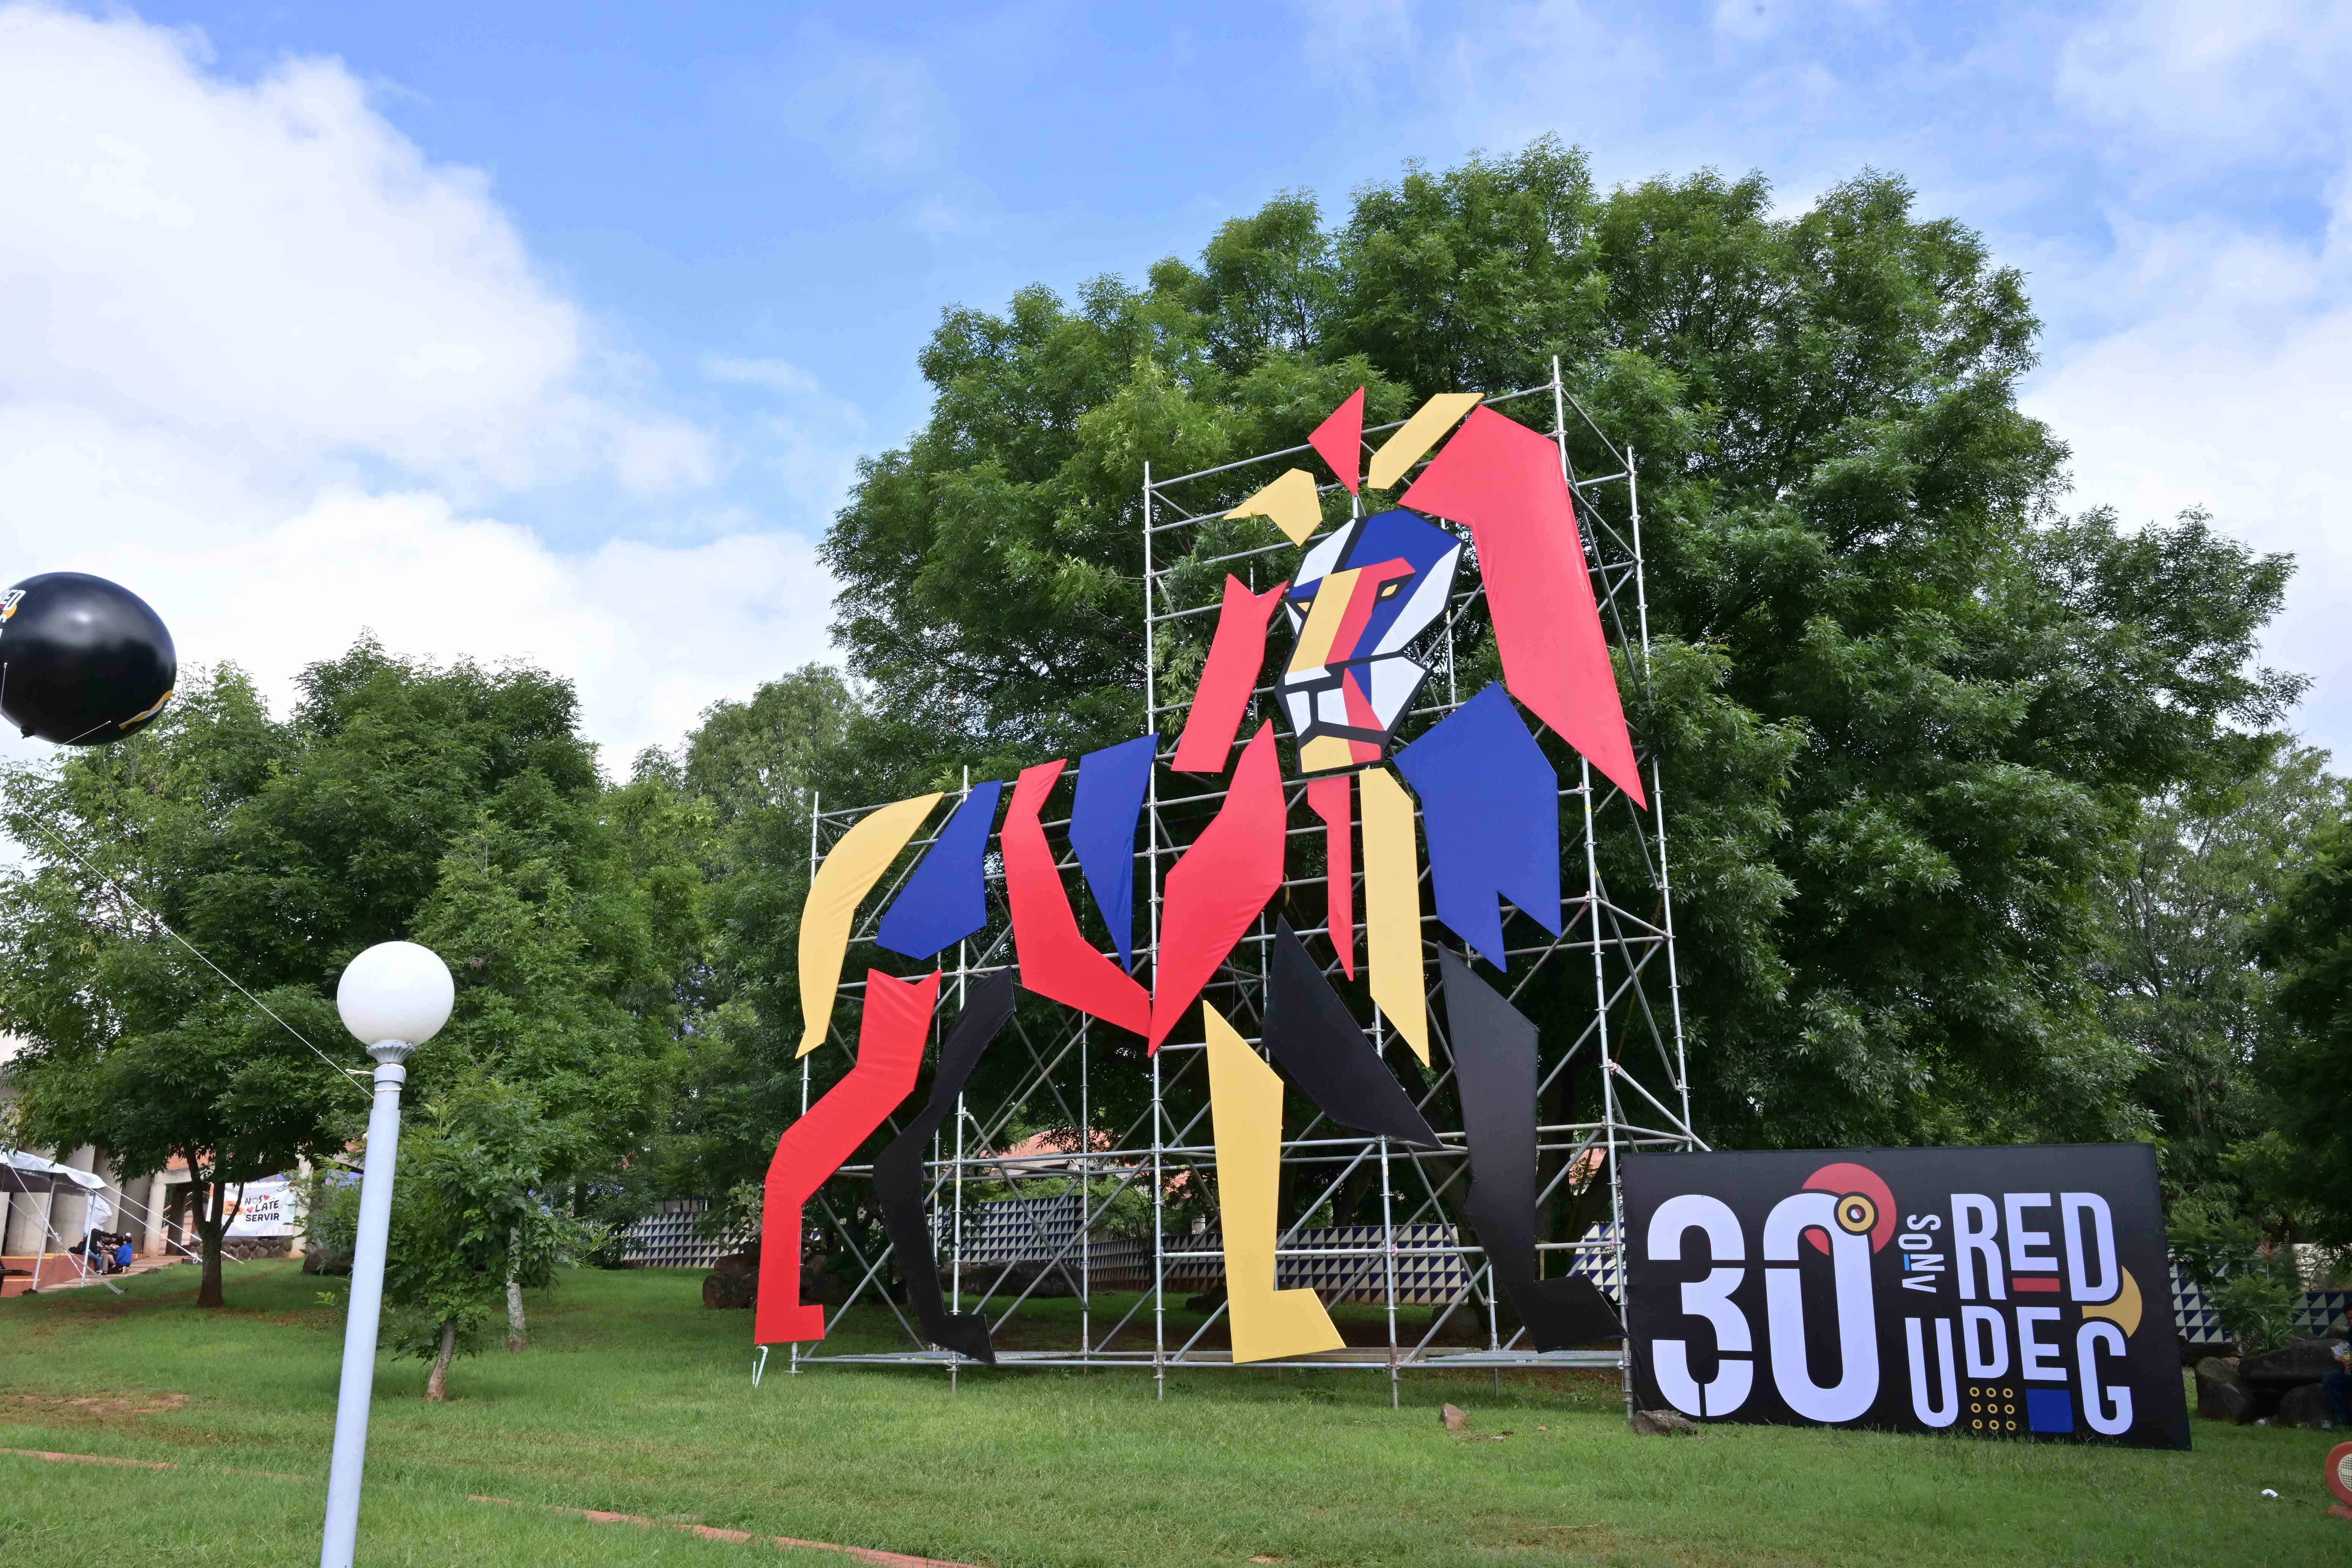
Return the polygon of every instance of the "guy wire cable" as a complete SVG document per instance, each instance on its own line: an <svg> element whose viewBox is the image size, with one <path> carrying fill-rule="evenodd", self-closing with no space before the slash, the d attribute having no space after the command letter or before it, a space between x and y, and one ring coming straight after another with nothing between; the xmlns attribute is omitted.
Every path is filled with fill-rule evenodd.
<svg viewBox="0 0 2352 1568"><path fill-rule="evenodd" d="M156 927L183 946L250 1003L299 1041L332 1070L338 1079L365 1099L371 1092L360 1086L350 1072L253 994L156 914L130 894L121 883L96 867L45 823L36 822L35 826L62 850L154 923Z"/></svg>

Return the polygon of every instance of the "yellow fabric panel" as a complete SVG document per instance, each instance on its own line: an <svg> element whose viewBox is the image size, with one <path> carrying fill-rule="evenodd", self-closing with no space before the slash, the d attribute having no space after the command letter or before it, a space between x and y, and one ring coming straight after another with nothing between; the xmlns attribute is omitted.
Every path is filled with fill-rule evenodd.
<svg viewBox="0 0 2352 1568"><path fill-rule="evenodd" d="M1370 488L1391 489L1410 467L1430 450L1449 429L1480 402L1482 395L1474 392L1433 395L1372 456L1367 469L1366 481Z"/></svg>
<svg viewBox="0 0 2352 1568"><path fill-rule="evenodd" d="M2137 1331L2144 1312L2144 1304L2140 1289L2135 1278L2128 1269L2123 1269L2120 1293L2112 1300L2103 1304L2085 1304L2079 1309L2085 1319L2096 1318L2108 1320L2117 1324L2126 1337Z"/></svg>
<svg viewBox="0 0 2352 1568"><path fill-rule="evenodd" d="M879 807L856 822L825 857L814 879L803 910L798 953L804 1037L795 1057L812 1052L826 1036L856 913L864 898L912 837L942 795L937 792Z"/></svg>
<svg viewBox="0 0 2352 1568"><path fill-rule="evenodd" d="M1234 1362L1247 1363L1341 1349L1344 1342L1313 1289L1276 1289L1277 1195L1283 1096L1282 1080L1243 1040L1213 1006L1203 1003L1219 1204Z"/></svg>
<svg viewBox="0 0 2352 1568"><path fill-rule="evenodd" d="M1370 994L1424 1067L1430 1064L1416 838L1412 801L1386 768L1371 767L1360 773L1365 906L1364 923Z"/></svg>
<svg viewBox="0 0 2352 1568"><path fill-rule="evenodd" d="M1309 739L1298 748L1301 773L1317 774L1349 768L1356 761L1347 737L1327 734Z"/></svg>
<svg viewBox="0 0 2352 1568"><path fill-rule="evenodd" d="M1318 582L1304 624L1297 638L1287 672L1297 673L1318 669L1328 662L1331 647L1353 596L1359 568L1346 568L1329 572Z"/></svg>
<svg viewBox="0 0 2352 1568"><path fill-rule="evenodd" d="M1290 468L1224 515L1231 520L1260 514L1268 518L1295 544L1303 544L1321 524L1321 507L1314 478L1307 469Z"/></svg>

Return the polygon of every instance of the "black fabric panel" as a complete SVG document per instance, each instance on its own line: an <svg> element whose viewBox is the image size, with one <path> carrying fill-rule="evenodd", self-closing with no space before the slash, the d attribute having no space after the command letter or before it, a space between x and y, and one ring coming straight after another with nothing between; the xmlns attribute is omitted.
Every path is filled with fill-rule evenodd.
<svg viewBox="0 0 2352 1568"><path fill-rule="evenodd" d="M935 1345L993 1366L996 1359L984 1313L949 1314L945 1307L922 1191L922 1167L927 1145L948 1115L980 1058L1012 1015L1014 998L1013 974L1008 969L988 977L973 993L943 1045L925 1110L876 1159L872 1177L907 1292L927 1338Z"/></svg>
<svg viewBox="0 0 2352 1568"><path fill-rule="evenodd" d="M1536 1247L1538 1032L1536 1026L1476 974L1464 959L1441 946L1440 958L1450 1041L1472 1168L1472 1186L1465 1209L1494 1269L1495 1279L1538 1351L1560 1350L1622 1334L1614 1309L1590 1280L1575 1276L1539 1279Z"/></svg>
<svg viewBox="0 0 2352 1568"><path fill-rule="evenodd" d="M1444 1146L1369 1041L1286 921L1278 919L1273 947L1264 1037L1273 1059L1328 1117L1345 1127L1433 1148Z"/></svg>

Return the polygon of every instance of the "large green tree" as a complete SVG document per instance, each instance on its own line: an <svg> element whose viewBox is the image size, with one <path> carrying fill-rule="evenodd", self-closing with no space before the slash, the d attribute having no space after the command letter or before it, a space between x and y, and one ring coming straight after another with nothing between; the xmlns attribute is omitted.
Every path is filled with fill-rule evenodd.
<svg viewBox="0 0 2352 1568"><path fill-rule="evenodd" d="M2267 1041L2257 1068L2276 1108L2278 1128L2294 1152L2278 1169L2278 1180L2305 1203L2314 1238L2333 1248L2339 1261L2352 1257L2352 814L2326 824L2316 834L2258 934L2258 949L2277 975L2276 1005L2287 1027Z"/></svg>
<svg viewBox="0 0 2352 1568"><path fill-rule="evenodd" d="M19 1064L24 1131L35 1142L105 1147L128 1175L184 1158L199 1185L205 1305L219 1305L221 1215L229 1184L341 1152L364 1116L366 1095L332 1064L360 1062L331 1002L340 971L360 949L395 937L425 941L449 961L458 989L452 1024L410 1067L420 1096L485 1079L521 1085L565 1134L550 1144L616 1162L642 1138L659 1105L700 948L700 843L709 815L657 777L607 790L567 684L533 669L418 665L366 642L304 671L293 712L278 721L236 670L194 675L162 721L123 743L11 772L5 821L28 858L0 879L0 1023L32 1042Z"/></svg>
<svg viewBox="0 0 2352 1568"><path fill-rule="evenodd" d="M814 663L761 685L748 700L725 700L708 709L674 759L646 760L640 774L660 773L714 825L703 848L709 952L693 1021L682 1042L681 1089L646 1159L628 1172L619 1214L640 1206L654 1195L707 1195L719 1200L711 1223L729 1233L746 1226L756 1214L758 1184L781 1131L800 1110L797 948L801 906L810 881L810 812L831 768L840 768L862 714L856 696L836 669Z"/></svg>
<svg viewBox="0 0 2352 1568"><path fill-rule="evenodd" d="M340 1026L315 967L287 964L288 943L257 948L249 932L215 926L200 889L219 862L236 810L276 779L295 745L240 672L184 677L178 698L155 724L120 745L9 771L5 821L27 858L0 879L0 1021L28 1042L19 1064L18 1133L30 1142L103 1147L126 1176L159 1170L177 1157L192 1173L191 1219L202 1261L199 1305L221 1304L221 1240L233 1186L335 1151L351 1112L363 1113L366 1092L310 1050L299 1035L332 1052L341 1045ZM258 1005L236 993L198 954L200 951L257 994Z"/></svg>
<svg viewBox="0 0 2352 1568"><path fill-rule="evenodd" d="M2250 1345L2275 1344L2288 1333L2302 1291L2294 1246L2316 1235L2305 1129L2290 1129L2299 1097L2271 1069L2297 1054L2299 1043L2280 1009L2281 976L2257 963L2257 944L2308 858L2315 836L2343 817L2347 786L2326 772L2326 753L2283 744L2277 755L2239 780L2168 788L2148 800L2131 841L2103 879L2100 901L2107 916L2108 938L2091 969L2105 1024L2134 1056L2133 1094L2158 1147L2173 1252L2219 1309L2232 1339Z"/></svg>
<svg viewBox="0 0 2352 1568"><path fill-rule="evenodd" d="M2258 1064L2282 1045L2276 973L2258 963L2257 942L2284 888L2297 880L2318 832L2343 818L2346 783L2326 772L2327 754L2309 747L2283 747L2278 756L2246 776L2220 785L2171 787L2150 798L2126 852L2103 879L2100 902L2110 917L2108 940L2092 968L2106 1025L2137 1057L2134 1099L2150 1113L2170 1199L2207 1194L2231 1209L2252 1213L2274 1237L2294 1228L2267 1174L2279 1165L2277 1109L2258 1078Z"/></svg>
<svg viewBox="0 0 2352 1568"><path fill-rule="evenodd" d="M383 1289L385 1341L395 1354L430 1362L425 1397L441 1402L455 1357L478 1352L501 1292L512 1299L525 1287L551 1288L558 1268L574 1262L602 1238L598 1227L551 1202L543 1188L545 1172L580 1163L592 1151L572 1145L577 1129L543 1116L537 1095L495 1079L475 1078L414 1108L401 1135ZM309 1231L311 1243L348 1257L356 1242L360 1185L341 1175L316 1183Z"/></svg>
<svg viewBox="0 0 2352 1568"><path fill-rule="evenodd" d="M2095 889L2149 795L2252 768L2296 686L2254 665L2255 637L2280 601L2289 565L2232 542L2200 516L2130 529L2103 509L2063 515L2064 447L2015 404L2038 332L2021 279L1958 222L1921 216L1901 180L1867 173L1780 216L1761 178L1662 180L1600 193L1580 153L1549 142L1366 188L1336 224L1297 195L1223 226L1195 263L1162 261L1142 284L1098 279L1068 301L1033 287L1002 311L950 310L921 357L933 412L905 446L868 461L824 548L843 584L837 632L874 701L847 765L866 800L1010 768L1134 734L1142 727L1139 481L1296 443L1357 384L1368 386L1371 419L1397 418L1429 394L1542 383L1556 354L1579 400L1641 462L1654 664L1631 692L1637 728L1661 755L1671 808L1696 1088L1707 1136L1728 1144L2103 1136L2137 1129L2134 1056L2102 1024L2087 966L2102 938ZM1164 650L1168 698L1190 684L1206 625ZM1241 522L1201 531L1197 557L1273 537ZM1579 429L1570 448L1587 472L1606 455ZM1222 568L1177 563L1207 587Z"/></svg>

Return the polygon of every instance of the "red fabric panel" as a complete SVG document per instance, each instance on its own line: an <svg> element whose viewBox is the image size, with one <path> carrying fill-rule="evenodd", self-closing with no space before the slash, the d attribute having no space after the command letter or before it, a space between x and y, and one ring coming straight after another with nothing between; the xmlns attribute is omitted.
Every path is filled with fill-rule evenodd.
<svg viewBox="0 0 2352 1568"><path fill-rule="evenodd" d="M1402 505L1467 524L1472 529L1508 689L1638 805L1646 805L1558 448L1550 439L1481 405L1402 496Z"/></svg>
<svg viewBox="0 0 2352 1568"><path fill-rule="evenodd" d="M824 1334L823 1305L800 1302L804 1204L912 1090L916 1082L941 979L939 971L909 983L869 969L856 1061L851 1071L782 1133L766 1175L755 1321L755 1343L820 1341Z"/></svg>
<svg viewBox="0 0 2352 1568"><path fill-rule="evenodd" d="M1289 584L1286 580L1262 595L1254 595L1239 579L1228 574L1213 644L1171 764L1177 772L1216 774L1225 772L1234 737L1264 664L1267 622Z"/></svg>
<svg viewBox="0 0 2352 1568"><path fill-rule="evenodd" d="M1167 875L1150 1016L1150 1048L1154 1054L1213 973L1281 886L1286 812L1272 725L1263 722L1236 765L1227 796L1218 814Z"/></svg>
<svg viewBox="0 0 2352 1568"><path fill-rule="evenodd" d="M1143 1036L1151 1023L1151 1002L1140 984L1083 938L1040 821L1040 809L1067 762L1058 760L1027 768L1019 774L1000 837L1021 984L1027 989Z"/></svg>
<svg viewBox="0 0 2352 1568"><path fill-rule="evenodd" d="M1355 656L1358 643L1379 601L1380 589L1391 581L1412 576L1412 567L1403 560L1393 560L1357 568L1350 598L1325 658L1327 663L1339 663Z"/></svg>
<svg viewBox="0 0 2352 1568"><path fill-rule="evenodd" d="M1343 676L1341 691L1349 725L1377 731L1383 727L1359 679L1357 670L1351 668ZM1382 747L1378 743L1350 737L1348 742L1352 761L1360 764L1369 764L1382 760Z"/></svg>
<svg viewBox="0 0 2352 1568"><path fill-rule="evenodd" d="M1366 389L1360 387L1309 436L1309 442L1351 494L1360 492L1363 455L1361 447Z"/></svg>
<svg viewBox="0 0 2352 1568"><path fill-rule="evenodd" d="M1306 784L1307 803L1327 825L1327 925L1344 973L1352 980L1356 973L1353 897L1353 825L1352 775L1339 773L1310 779Z"/></svg>

